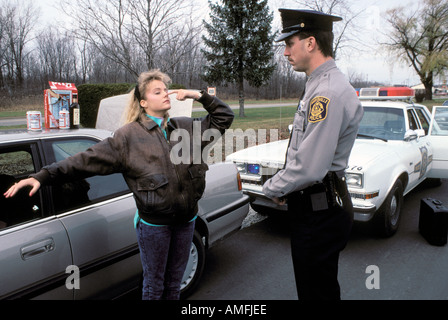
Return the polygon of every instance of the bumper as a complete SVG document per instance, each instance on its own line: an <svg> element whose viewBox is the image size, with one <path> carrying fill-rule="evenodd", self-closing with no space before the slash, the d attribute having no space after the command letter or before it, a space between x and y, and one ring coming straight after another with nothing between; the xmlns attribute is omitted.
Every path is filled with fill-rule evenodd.
<svg viewBox="0 0 448 320"><path fill-rule="evenodd" d="M243 195L241 198L223 207L204 215L199 214L202 220L205 220L208 230L208 246L210 247L219 241L227 237L236 231L241 229L243 221L247 216L249 212L249 196Z"/></svg>
<svg viewBox="0 0 448 320"><path fill-rule="evenodd" d="M354 203L353 205L354 215L354 219L355 221L366 222L370 221L373 217L377 209L375 205L366 205L368 206L362 205L358 205Z"/></svg>
<svg viewBox="0 0 448 320"><path fill-rule="evenodd" d="M286 212L287 210L287 205L280 206L276 204L270 199L263 194L262 193L258 193L251 191L244 191L244 193L248 195L250 197L250 201L251 205L259 206L278 211L282 211Z"/></svg>
<svg viewBox="0 0 448 320"><path fill-rule="evenodd" d="M270 199L264 195L260 187L259 189L251 187L247 187L243 186L243 192L250 197L250 203L256 206L263 207L274 210L287 212L287 205L280 206L276 204ZM366 222L370 221L374 215L377 210L376 206L372 204L358 203L357 201L353 201L354 217L354 221Z"/></svg>

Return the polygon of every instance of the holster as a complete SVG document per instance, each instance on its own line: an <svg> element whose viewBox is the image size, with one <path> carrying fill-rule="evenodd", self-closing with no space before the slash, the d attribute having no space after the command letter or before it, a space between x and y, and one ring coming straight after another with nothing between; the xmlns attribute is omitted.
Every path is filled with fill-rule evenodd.
<svg viewBox="0 0 448 320"><path fill-rule="evenodd" d="M350 195L348 189L345 177L345 170L335 172L329 172L324 179L324 182L331 191L332 197L331 202L332 200L333 205L340 205L343 209L353 215L353 207Z"/></svg>
<svg viewBox="0 0 448 320"><path fill-rule="evenodd" d="M336 206L342 207L346 211L353 215L353 207L345 179L345 171L342 170L337 172L328 172L322 182L313 185L303 190L294 192L287 196L289 210L297 210L311 212L316 212L329 209Z"/></svg>

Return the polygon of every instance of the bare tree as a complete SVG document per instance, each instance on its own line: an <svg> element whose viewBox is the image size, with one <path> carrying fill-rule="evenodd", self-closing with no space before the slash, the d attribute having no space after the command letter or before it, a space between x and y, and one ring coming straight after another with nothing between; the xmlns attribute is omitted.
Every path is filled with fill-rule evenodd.
<svg viewBox="0 0 448 320"><path fill-rule="evenodd" d="M364 8L355 12L347 0L311 0L313 1L305 0L295 0L298 4L305 8L322 12L333 15L339 16L343 17L343 21L334 24L334 32L335 36L334 45L334 56L335 60L339 56L344 54L353 53L353 51L359 51L366 47L366 44L362 44L357 39L361 38L359 34L361 30L360 26L361 24L356 25L359 17L364 12Z"/></svg>
<svg viewBox="0 0 448 320"><path fill-rule="evenodd" d="M162 45L154 56L155 60L161 63L160 67L173 75L177 70L180 72L186 72L190 70L194 72L195 68L194 61L198 58L191 55L194 53L199 53L197 49L200 44L200 38L201 26L195 26L194 20L193 22L191 18L185 21L187 23L180 25L175 25L164 31L163 36L164 40L169 38L170 42ZM193 62L188 60L193 59ZM191 68L184 68L188 66Z"/></svg>
<svg viewBox="0 0 448 320"><path fill-rule="evenodd" d="M43 31L36 39L37 46L36 51L39 63L41 67L41 77L46 81L67 81L76 78L76 69L77 59L75 49L75 42L70 33L61 34L57 29L50 27Z"/></svg>
<svg viewBox="0 0 448 320"><path fill-rule="evenodd" d="M6 67L7 76L10 82L15 82L18 87L22 87L24 80L24 65L25 57L28 52L25 47L31 39L31 31L37 22L38 12L31 1L26 2L17 0L18 1L2 1L2 48L1 47L3 60L1 66L3 71Z"/></svg>
<svg viewBox="0 0 448 320"><path fill-rule="evenodd" d="M139 46L145 54L146 67L151 70L155 65L154 60L154 54L161 49L171 46L171 42L177 38L190 33L187 29L188 23L179 28L183 23L192 13L192 3L188 1L168 0L137 0L132 7L131 12L131 26L130 31ZM182 46L176 49L182 49Z"/></svg>
<svg viewBox="0 0 448 320"><path fill-rule="evenodd" d="M79 53L79 64L76 65L78 65L80 70L77 72L81 73L79 75L81 82L82 83L86 83L92 70L92 62L93 58L91 54L92 52L89 51L89 45L87 41L83 40L80 40L76 45Z"/></svg>
<svg viewBox="0 0 448 320"><path fill-rule="evenodd" d="M6 66L7 62L6 55L7 50L6 37L5 35L6 31L5 32L6 21L4 14L4 10L1 6L0 9L0 89L5 87L5 78L4 73L3 71Z"/></svg>
<svg viewBox="0 0 448 320"><path fill-rule="evenodd" d="M407 11L405 7L396 8L388 12L388 22L392 25L393 31L389 36L389 42L386 44L392 52L396 53L399 57L410 64L419 76L422 83L425 87L425 100L432 100L432 95L433 81L434 77L444 72L448 67L448 1L424 0L422 6L418 9L414 11Z"/></svg>
<svg viewBox="0 0 448 320"><path fill-rule="evenodd" d="M129 1L125 0L102 1L94 0L80 0L76 2L70 1L66 1L64 5L69 14L78 22L78 29L73 30L79 39L88 43L97 49L102 55L124 67L129 73L136 74L133 56L131 52L134 47L128 33L130 16Z"/></svg>
<svg viewBox="0 0 448 320"><path fill-rule="evenodd" d="M194 28L186 30L191 24L185 23L181 26L186 17L190 16L192 3L188 1L168 0L114 0L108 1L100 0L78 0L77 2L66 1L65 6L67 6L79 25L79 29L75 31L78 38L94 46L96 50L110 60L124 67L131 76L136 77L144 69L151 69L155 67L160 67L161 63L166 61L154 60L158 53L171 45L173 41L179 42L179 38L189 42L195 33ZM178 53L182 51L184 46L174 48Z"/></svg>

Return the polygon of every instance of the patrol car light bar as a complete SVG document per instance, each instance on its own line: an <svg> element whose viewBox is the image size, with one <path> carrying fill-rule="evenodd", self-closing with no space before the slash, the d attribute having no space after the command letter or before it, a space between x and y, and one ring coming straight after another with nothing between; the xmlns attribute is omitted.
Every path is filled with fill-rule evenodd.
<svg viewBox="0 0 448 320"><path fill-rule="evenodd" d="M378 87L376 88L364 88L356 89L357 94L359 99L376 100L409 100L415 96L415 90L411 88L407 87Z"/></svg>

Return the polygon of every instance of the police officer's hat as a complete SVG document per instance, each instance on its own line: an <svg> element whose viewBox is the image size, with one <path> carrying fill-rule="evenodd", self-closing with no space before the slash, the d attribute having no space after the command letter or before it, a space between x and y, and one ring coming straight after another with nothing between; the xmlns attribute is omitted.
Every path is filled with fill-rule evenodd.
<svg viewBox="0 0 448 320"><path fill-rule="evenodd" d="M341 21L343 19L340 17L327 14L322 12L311 10L280 9L281 16L283 25L282 35L274 41L278 42L282 41L291 36L297 33L305 31L315 31L313 30L332 31L333 29L333 22Z"/></svg>

